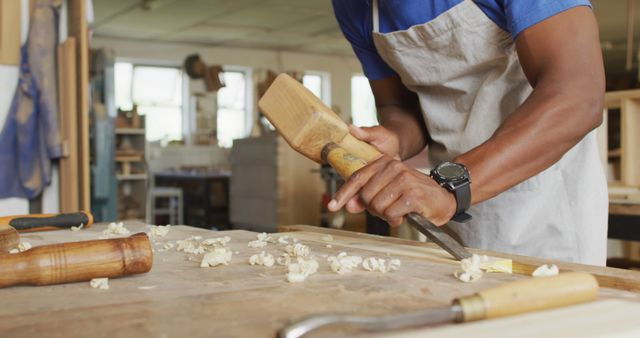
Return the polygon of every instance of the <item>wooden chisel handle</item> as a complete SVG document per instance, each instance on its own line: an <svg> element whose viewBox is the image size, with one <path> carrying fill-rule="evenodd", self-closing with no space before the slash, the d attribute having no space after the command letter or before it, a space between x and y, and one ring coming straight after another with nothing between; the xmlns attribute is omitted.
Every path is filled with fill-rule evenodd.
<svg viewBox="0 0 640 338"><path fill-rule="evenodd" d="M151 270L153 259L152 248L149 239L145 233L139 233L126 238L74 242L40 246L15 254L0 254L0 288L15 285L47 285L90 280L94 278L113 277L144 273Z"/></svg>
<svg viewBox="0 0 640 338"><path fill-rule="evenodd" d="M587 302L597 299L599 286L597 280L591 274L580 272L570 272L551 277L541 277L518 281L482 291L474 295L458 299L453 303L461 306L463 317L459 320L465 322L509 316L524 313L549 309Z"/></svg>
<svg viewBox="0 0 640 338"><path fill-rule="evenodd" d="M337 171L342 178L347 179L352 176L352 174L367 165L367 162L360 158L355 156L351 153L335 143L332 142L325 145L322 150L321 158Z"/></svg>
<svg viewBox="0 0 640 338"><path fill-rule="evenodd" d="M93 215L89 212L76 212L74 213L50 214L41 214L19 215L0 217L0 224L9 225L13 227L19 232L28 232L50 230L68 229L72 226L80 226L81 224L85 227L88 227L92 225L94 221Z"/></svg>

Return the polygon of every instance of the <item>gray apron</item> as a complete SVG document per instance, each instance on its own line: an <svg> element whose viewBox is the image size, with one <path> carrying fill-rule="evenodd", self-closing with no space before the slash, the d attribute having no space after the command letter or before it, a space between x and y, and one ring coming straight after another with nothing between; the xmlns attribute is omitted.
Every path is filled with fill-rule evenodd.
<svg viewBox="0 0 640 338"><path fill-rule="evenodd" d="M455 158L488 140L505 119L520 106L532 91L519 62L513 40L509 34L498 26L471 0L465 0L426 24L413 26L408 29L384 34L379 32L378 0L373 1L373 36L376 49L385 62L399 75L405 86L418 95L428 130L433 142L429 147L429 158L434 165ZM599 157L595 132L592 132L562 157L560 161L544 171L491 199L472 206L469 212L474 218L465 224L451 223L452 230L456 231L466 246L516 254L599 265L604 265L606 257L608 194L605 176Z"/></svg>

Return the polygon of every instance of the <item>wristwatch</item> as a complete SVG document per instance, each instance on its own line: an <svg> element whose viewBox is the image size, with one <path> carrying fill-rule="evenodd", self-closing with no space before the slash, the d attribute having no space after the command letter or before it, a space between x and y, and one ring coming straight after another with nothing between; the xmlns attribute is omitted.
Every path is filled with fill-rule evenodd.
<svg viewBox="0 0 640 338"><path fill-rule="evenodd" d="M454 194L457 204L456 212L452 219L452 221L463 223L469 221L472 217L466 211L470 206L471 202L470 177L468 170L464 165L458 163L448 162L444 162L439 165L430 172L430 177L436 181L440 185Z"/></svg>

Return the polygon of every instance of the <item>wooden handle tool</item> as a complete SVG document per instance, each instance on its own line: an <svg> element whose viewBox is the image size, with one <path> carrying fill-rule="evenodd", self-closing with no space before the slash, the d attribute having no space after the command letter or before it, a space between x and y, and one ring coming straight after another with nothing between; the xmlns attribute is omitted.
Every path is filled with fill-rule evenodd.
<svg viewBox="0 0 640 338"><path fill-rule="evenodd" d="M76 212L74 213L50 214L41 214L19 215L0 217L0 225L9 225L16 229L19 232L27 232L51 230L69 229L70 227L83 225L85 227L90 227L94 221L93 215L89 212Z"/></svg>
<svg viewBox="0 0 640 338"><path fill-rule="evenodd" d="M16 230L10 226L6 225L0 225L0 253L5 253L12 249L16 248L19 244L19 236Z"/></svg>
<svg viewBox="0 0 640 338"><path fill-rule="evenodd" d="M152 268L153 257L151 243L145 233L139 233L126 238L83 241L40 246L15 254L0 254L0 288L16 285L46 285L84 281L88 281L94 278L117 277L148 272Z"/></svg>
<svg viewBox="0 0 640 338"><path fill-rule="evenodd" d="M366 331L374 332L403 329L452 322L465 322L509 316L530 312L539 311L592 301L597 299L599 286L595 278L590 274L579 272L571 272L552 277L534 278L510 283L480 292L471 296L463 297L454 300L451 306L410 313L373 317L338 314L315 315L304 318L293 323L283 329L278 333L280 338L297 338L325 326L340 324L354 326Z"/></svg>
<svg viewBox="0 0 640 338"><path fill-rule="evenodd" d="M259 106L263 112L280 133L295 150L315 161L321 163L329 163L342 177L346 179L369 162L381 156L377 149L368 144L353 137L348 131L347 125L312 93L296 80L285 74L281 74L274 81L259 102ZM410 213L406 215L407 222L449 253L455 258L459 260L471 257L471 253L441 228L436 226L424 217L416 213Z"/></svg>

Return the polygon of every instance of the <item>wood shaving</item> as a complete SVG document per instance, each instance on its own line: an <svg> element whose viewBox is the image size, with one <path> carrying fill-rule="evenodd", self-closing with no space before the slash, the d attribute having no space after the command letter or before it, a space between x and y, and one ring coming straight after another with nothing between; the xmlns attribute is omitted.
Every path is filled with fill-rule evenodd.
<svg viewBox="0 0 640 338"><path fill-rule="evenodd" d="M192 236L186 239L176 241L177 248L175 250L180 251L187 253L196 254L201 254L205 252L205 248L198 243L202 238L202 236Z"/></svg>
<svg viewBox="0 0 640 338"><path fill-rule="evenodd" d="M18 246L19 247L10 250L9 252L10 254L14 254L18 253L23 252L32 248L32 246L29 242L25 242L21 241Z"/></svg>
<svg viewBox="0 0 640 338"><path fill-rule="evenodd" d="M265 234L264 232L257 235L257 239L248 243L248 247L253 248L263 248L269 243L273 243L275 242L273 238L266 233Z"/></svg>
<svg viewBox="0 0 640 338"><path fill-rule="evenodd" d="M365 270L373 272L376 271L384 273L399 270L401 263L400 259L393 259L388 261L381 258L370 257L363 260L362 265Z"/></svg>
<svg viewBox="0 0 640 338"><path fill-rule="evenodd" d="M310 254L310 250L309 247L303 244L299 243L296 243L292 245L287 245L285 248L286 253L290 256L293 257L306 257Z"/></svg>
<svg viewBox="0 0 640 338"><path fill-rule="evenodd" d="M549 265L545 264L535 269L532 274L533 277L546 277L555 276L559 274L559 269L555 264L551 264Z"/></svg>
<svg viewBox="0 0 640 338"><path fill-rule="evenodd" d="M324 247L328 248L332 248L332 245L328 244Z"/></svg>
<svg viewBox="0 0 640 338"><path fill-rule="evenodd" d="M156 226L152 225L150 231L151 236L153 239L162 238L166 236L169 232L171 225L161 226Z"/></svg>
<svg viewBox="0 0 640 338"><path fill-rule="evenodd" d="M111 222L108 226L103 232L103 236L108 237L116 235L126 235L130 234L130 231L126 228L124 226L123 222L118 222L120 223Z"/></svg>
<svg viewBox="0 0 640 338"><path fill-rule="evenodd" d="M167 242L163 244L163 249L166 250L170 250L175 247L175 243L171 242Z"/></svg>
<svg viewBox="0 0 640 338"><path fill-rule="evenodd" d="M481 256L473 254L472 257L461 260L460 265L462 271L455 271L454 276L463 282L474 282L480 279L484 272L489 272L512 273L512 264L511 260L498 258L492 259L485 255Z"/></svg>
<svg viewBox="0 0 640 338"><path fill-rule="evenodd" d="M277 263L277 264L287 266L291 263L291 257L289 254L285 253L284 253L276 259Z"/></svg>
<svg viewBox="0 0 640 338"><path fill-rule="evenodd" d="M70 231L72 231L76 232L81 230L82 228L83 230L84 224L82 223L78 226L72 226L70 227Z"/></svg>
<svg viewBox="0 0 640 338"><path fill-rule="evenodd" d="M95 288L103 290L108 290L109 288L108 278L95 278L90 281L90 286L93 288Z"/></svg>
<svg viewBox="0 0 640 338"><path fill-rule="evenodd" d="M269 267L273 266L275 261L273 255L265 253L265 251L263 251L259 254L255 254L250 257L249 261L250 265L259 265Z"/></svg>
<svg viewBox="0 0 640 338"><path fill-rule="evenodd" d="M204 240L199 244L206 247L226 246L231 240L232 239L228 236L224 236L224 237L213 238L209 238Z"/></svg>
<svg viewBox="0 0 640 338"><path fill-rule="evenodd" d="M282 236L278 238L278 243L283 244L289 244L289 236Z"/></svg>
<svg viewBox="0 0 640 338"><path fill-rule="evenodd" d="M352 272L353 269L358 267L362 262L362 257L358 256L348 256L346 252L342 252L336 256L331 256L327 258L330 263L331 270L338 274L344 274Z"/></svg>
<svg viewBox="0 0 640 338"><path fill-rule="evenodd" d="M156 288L158 286L156 285L152 285L148 286L139 286L138 289L141 290L151 290Z"/></svg>
<svg viewBox="0 0 640 338"><path fill-rule="evenodd" d="M288 265L288 269L287 278L288 282L292 283L301 282L305 280L309 275L316 273L319 265L317 261L312 258L306 259L298 257L296 263L292 263Z"/></svg>
<svg viewBox="0 0 640 338"><path fill-rule="evenodd" d="M202 268L209 267L214 267L220 265L228 265L232 257L232 251L225 247L215 247L212 252L205 254L202 260L200 265Z"/></svg>
<svg viewBox="0 0 640 338"><path fill-rule="evenodd" d="M323 242L324 241L330 242L334 241L334 239L332 235L329 234L322 237Z"/></svg>

